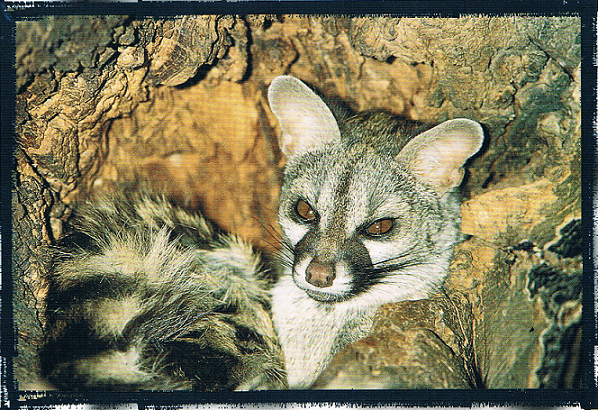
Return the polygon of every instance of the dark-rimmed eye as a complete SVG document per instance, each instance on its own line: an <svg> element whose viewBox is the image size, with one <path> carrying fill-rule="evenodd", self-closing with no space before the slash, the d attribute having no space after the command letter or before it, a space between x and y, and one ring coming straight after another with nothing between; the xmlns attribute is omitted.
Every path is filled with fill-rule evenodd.
<svg viewBox="0 0 598 410"><path fill-rule="evenodd" d="M309 204L303 200L299 200L297 203L296 208L295 207L296 212L300 218L307 222L311 222L316 221L317 217L315 212Z"/></svg>
<svg viewBox="0 0 598 410"><path fill-rule="evenodd" d="M371 224L365 229L365 233L369 236L379 236L383 235L387 233L391 230L394 225L394 219L382 219L376 221Z"/></svg>

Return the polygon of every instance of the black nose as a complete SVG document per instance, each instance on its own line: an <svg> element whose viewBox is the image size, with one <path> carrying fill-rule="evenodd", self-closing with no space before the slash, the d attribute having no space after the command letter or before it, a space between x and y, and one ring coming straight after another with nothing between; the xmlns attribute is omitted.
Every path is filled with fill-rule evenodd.
<svg viewBox="0 0 598 410"><path fill-rule="evenodd" d="M305 277L307 282L315 286L322 288L331 286L336 276L335 271L334 265L330 263L321 263L315 259L310 262L306 270Z"/></svg>

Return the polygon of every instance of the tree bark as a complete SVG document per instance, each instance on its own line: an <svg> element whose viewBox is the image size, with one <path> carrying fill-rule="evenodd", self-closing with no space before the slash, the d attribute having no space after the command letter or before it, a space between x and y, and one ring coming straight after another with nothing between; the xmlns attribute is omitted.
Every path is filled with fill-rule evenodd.
<svg viewBox="0 0 598 410"><path fill-rule="evenodd" d="M318 388L464 388L581 387L579 360L581 305L580 36L579 17L465 17L460 19L364 17L255 16L191 16L161 20L122 17L51 17L17 23L17 108L13 214L13 262L18 352L14 369L21 389L41 387L35 353L43 339L45 274L50 265L47 248L60 238L63 225L78 200L135 181L145 181L186 206L199 207L220 226L242 236L267 253L277 250L276 207L283 159L276 143L277 125L265 98L268 83L279 74L292 74L359 110L382 109L427 123L465 116L484 125L487 140L481 153L471 161L464 189L462 229L470 238L459 245L443 291L429 299L388 305L380 309L372 335L343 350L317 382Z"/></svg>

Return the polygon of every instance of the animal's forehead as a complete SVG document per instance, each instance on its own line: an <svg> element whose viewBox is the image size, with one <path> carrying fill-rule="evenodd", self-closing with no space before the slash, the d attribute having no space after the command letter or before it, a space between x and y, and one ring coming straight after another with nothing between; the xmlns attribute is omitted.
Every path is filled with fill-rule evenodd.
<svg viewBox="0 0 598 410"><path fill-rule="evenodd" d="M377 195L407 188L411 183L408 175L391 156L376 151L368 146L360 144L348 146L338 144L305 154L290 163L287 172L287 179L296 187L300 186L307 190L312 191L312 197L317 197L320 190L337 190L342 187L343 192L350 193L358 198Z"/></svg>
<svg viewBox="0 0 598 410"><path fill-rule="evenodd" d="M338 148L322 154L320 158L312 164L313 170L297 177L303 181L300 185L308 184L310 191L310 198L321 217L322 228L341 225L338 221L343 220L342 224L349 232L354 230L367 221L377 217L384 217L390 211L396 213L408 206L410 185L408 176L391 157L378 154L368 147L356 147L345 151Z"/></svg>
<svg viewBox="0 0 598 410"><path fill-rule="evenodd" d="M311 168L314 170L338 172L342 171L352 170L356 172L363 171L370 171L377 168L397 167L397 163L390 155L377 151L368 145L360 144L346 145L348 144L334 144L308 153L300 157L296 163L301 167Z"/></svg>
<svg viewBox="0 0 598 410"><path fill-rule="evenodd" d="M362 145L358 145L346 151L336 151L336 159L335 164L338 170L343 171L345 175L350 181L350 188L354 194L365 193L369 192L375 194L380 191L387 192L393 191L397 188L402 187L409 178L407 173L400 166L391 155L383 153L377 151L368 146Z"/></svg>

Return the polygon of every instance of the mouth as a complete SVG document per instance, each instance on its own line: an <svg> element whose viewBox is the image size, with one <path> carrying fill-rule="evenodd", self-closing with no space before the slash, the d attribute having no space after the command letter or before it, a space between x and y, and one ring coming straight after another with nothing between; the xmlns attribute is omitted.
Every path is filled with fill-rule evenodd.
<svg viewBox="0 0 598 410"><path fill-rule="evenodd" d="M307 295L313 299L319 302L328 303L334 303L346 300L351 296L347 294L333 294L316 290L303 288Z"/></svg>
<svg viewBox="0 0 598 410"><path fill-rule="evenodd" d="M319 302L328 303L333 303L343 301L348 299L352 296L350 292L335 290L337 291L331 291L331 288L318 288L303 281L299 280L297 275L293 273L293 279L297 287L302 290L311 298Z"/></svg>

